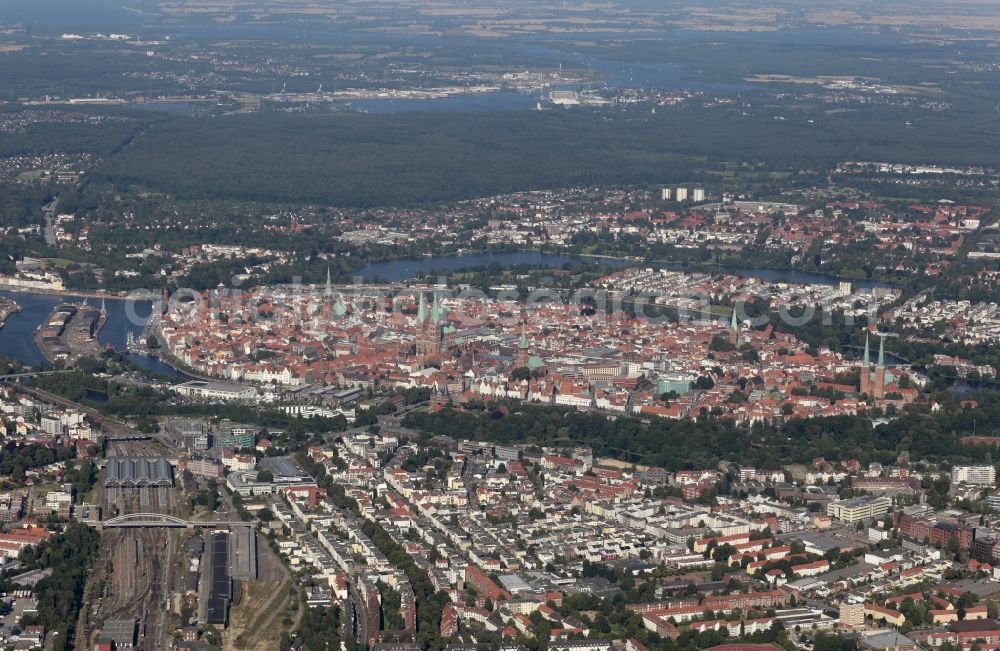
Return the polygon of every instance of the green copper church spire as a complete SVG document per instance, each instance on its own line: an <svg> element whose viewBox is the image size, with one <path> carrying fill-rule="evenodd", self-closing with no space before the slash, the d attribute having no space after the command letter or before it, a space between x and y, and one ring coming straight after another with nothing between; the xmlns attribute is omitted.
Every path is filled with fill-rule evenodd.
<svg viewBox="0 0 1000 651"><path fill-rule="evenodd" d="M868 369L870 362L870 358L869 335L867 331L865 340L864 351L862 361L862 367Z"/></svg>
<svg viewBox="0 0 1000 651"><path fill-rule="evenodd" d="M436 324L440 323L442 315L441 314L441 307L438 294L434 293L432 310L431 317L432 323L436 325Z"/></svg>
<svg viewBox="0 0 1000 651"><path fill-rule="evenodd" d="M877 368L884 368L885 366L884 340L884 336L880 336L879 351L878 357Z"/></svg>
<svg viewBox="0 0 1000 651"><path fill-rule="evenodd" d="M417 318L417 322L421 324L425 321L426 317L426 311L423 292L420 292L419 296L418 305Z"/></svg>

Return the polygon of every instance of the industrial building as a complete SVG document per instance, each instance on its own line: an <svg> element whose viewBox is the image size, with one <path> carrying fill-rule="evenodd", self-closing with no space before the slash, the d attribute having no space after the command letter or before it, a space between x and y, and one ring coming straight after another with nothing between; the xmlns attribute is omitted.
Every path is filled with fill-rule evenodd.
<svg viewBox="0 0 1000 651"><path fill-rule="evenodd" d="M566 106L577 106L581 104L579 93L575 91L569 90L564 91L558 90L554 90L550 92L549 97L550 102L555 105Z"/></svg>
<svg viewBox="0 0 1000 651"><path fill-rule="evenodd" d="M209 566L206 570L209 582L209 595L206 607L206 623L216 625L225 626L227 622L229 604L232 597L232 582L229 572L229 532L217 531L210 535Z"/></svg>
<svg viewBox="0 0 1000 651"><path fill-rule="evenodd" d="M120 620L108 620L104 622L104 625L97 639L98 643L107 642L111 643L114 649L131 649L136 648L137 640L137 621L134 619L124 619Z"/></svg>
<svg viewBox="0 0 1000 651"><path fill-rule="evenodd" d="M241 580L252 580L257 578L257 548L256 531L253 527L247 526L245 527L234 527L230 534L229 573L232 579Z"/></svg>

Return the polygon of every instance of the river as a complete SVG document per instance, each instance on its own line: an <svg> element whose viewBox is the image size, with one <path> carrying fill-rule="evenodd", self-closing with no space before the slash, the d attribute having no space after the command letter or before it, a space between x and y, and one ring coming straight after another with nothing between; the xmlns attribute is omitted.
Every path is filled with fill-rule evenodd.
<svg viewBox="0 0 1000 651"><path fill-rule="evenodd" d="M22 307L21 312L10 316L0 331L0 354L15 358L27 365L35 367L43 363L44 359L34 342L34 334L37 328L49 316L56 305L65 302L77 302L80 298L4 290L0 290L0 295L12 298ZM105 302L108 318L97 339L103 345L111 345L117 350L124 351L129 330L136 336L140 335L151 310L151 303L143 301L133 303L136 319L129 318L126 301L108 298ZM157 359L140 355L128 354L128 358L137 366L176 379L187 379L184 375ZM98 306L101 300L90 298L87 303Z"/></svg>
<svg viewBox="0 0 1000 651"><path fill-rule="evenodd" d="M494 264L509 267L520 265L558 269L568 263L585 262L599 263L616 268L647 263L632 260L581 255L522 251L518 252L457 254L427 258L396 260L371 264L361 269L357 274L370 281L377 280L400 282L422 275L446 274L463 268L484 267ZM38 366L44 361L33 340L35 330L50 314L57 303L80 300L70 297L0 290L0 295L12 298L23 308L21 312L10 316L0 332L0 353L17 359L28 366ZM139 337L150 314L151 303L143 301L133 302L135 319L129 317L127 301L110 298L105 301L109 319L99 335L99 342L124 352L128 331ZM813 273L794 271L780 271L769 269L721 268L716 271L756 277L770 281L786 280L795 283L835 285L838 279ZM128 354L128 358L137 366L179 380L188 378L160 360L140 355ZM857 287L874 287L880 284L856 282ZM91 298L87 301L92 305L99 305L99 300ZM678 267L661 262L659 266Z"/></svg>
<svg viewBox="0 0 1000 651"><path fill-rule="evenodd" d="M501 90L492 92L476 93L459 93L440 98L424 99L396 98L379 98L351 100L345 103L351 108L363 112L375 114L388 113L398 113L422 111L437 112L494 112L527 110L535 108L538 102L550 109L547 99L541 98L539 92L521 92L514 90Z"/></svg>

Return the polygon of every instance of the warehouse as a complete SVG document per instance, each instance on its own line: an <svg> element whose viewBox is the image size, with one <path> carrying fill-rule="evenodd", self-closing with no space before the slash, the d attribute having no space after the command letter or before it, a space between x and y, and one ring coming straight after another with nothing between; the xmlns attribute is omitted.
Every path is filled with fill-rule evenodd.
<svg viewBox="0 0 1000 651"><path fill-rule="evenodd" d="M228 532L215 531L209 539L210 549L210 565L207 569L209 581L209 594L206 611L206 623L225 626L227 624L229 603L232 597L232 582L229 573L229 536Z"/></svg>

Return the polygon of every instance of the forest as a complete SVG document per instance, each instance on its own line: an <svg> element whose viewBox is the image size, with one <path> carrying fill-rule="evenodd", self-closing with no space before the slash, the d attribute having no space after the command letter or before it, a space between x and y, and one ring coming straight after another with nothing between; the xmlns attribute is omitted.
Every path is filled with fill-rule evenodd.
<svg viewBox="0 0 1000 651"><path fill-rule="evenodd" d="M5 133L0 142L0 153L2 157L54 152L65 153L96 153L100 155L110 154L126 143L143 125L138 121L125 120L98 124L63 123L53 122L40 122L28 125L21 130L11 133ZM113 110L112 115L121 115Z"/></svg>
<svg viewBox="0 0 1000 651"><path fill-rule="evenodd" d="M993 162L993 152L985 145L1000 135L1000 119L978 114L926 114L911 108L872 105L860 114L825 113L820 106L803 105L791 110L761 104L751 111L724 106L679 105L652 114L635 110L445 114L438 113L293 115L274 113L208 118L176 117L157 122L93 172L92 180L110 183L119 188L148 189L190 199L321 202L344 206L415 205L490 195L519 189L618 184L655 184L697 180L724 169L726 161L740 161L780 172L826 169L847 158L969 164ZM906 128L906 120L919 117L922 129Z"/></svg>

